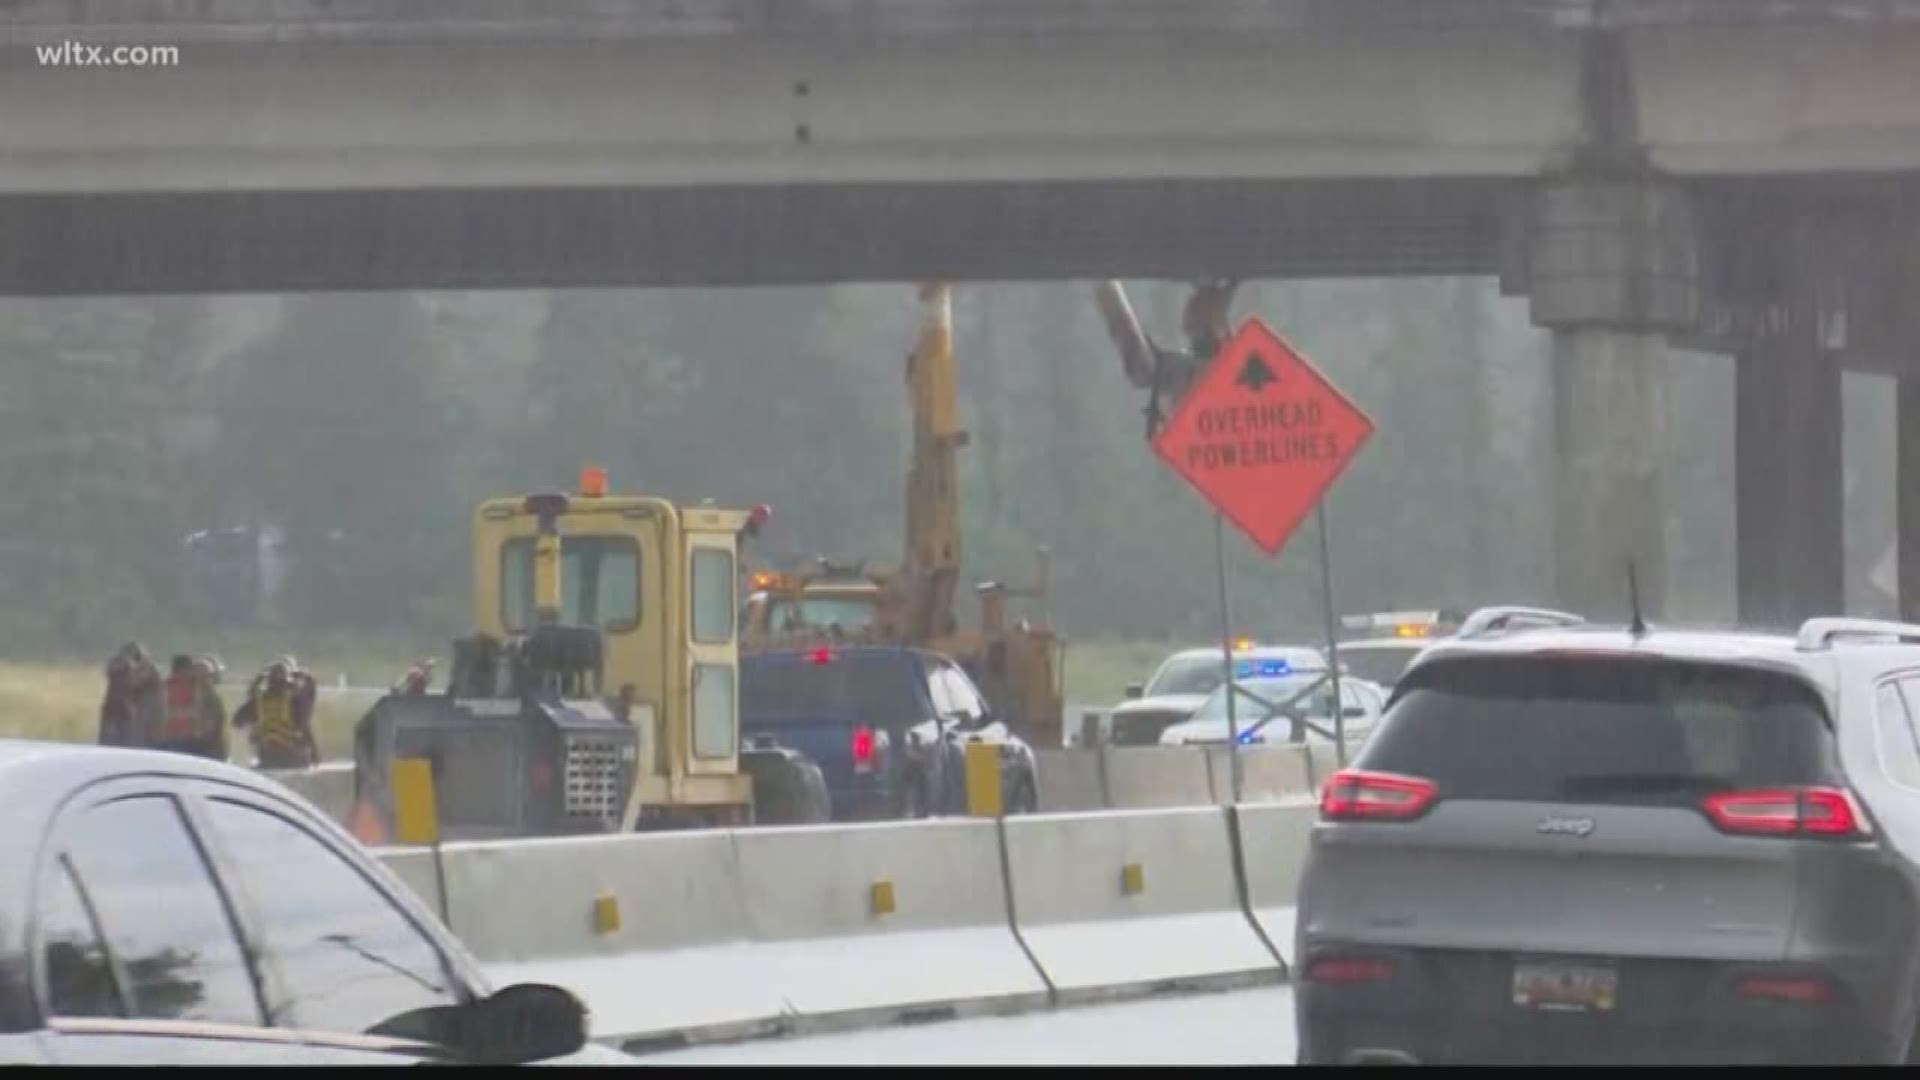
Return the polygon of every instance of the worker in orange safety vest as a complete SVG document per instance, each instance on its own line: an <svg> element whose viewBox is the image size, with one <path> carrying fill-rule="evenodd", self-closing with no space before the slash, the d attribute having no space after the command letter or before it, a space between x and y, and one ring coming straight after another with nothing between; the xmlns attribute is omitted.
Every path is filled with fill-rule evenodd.
<svg viewBox="0 0 1920 1080"><path fill-rule="evenodd" d="M163 686L163 709L160 719L160 730L150 733L147 745L154 749L167 750L220 760L226 760L226 716L224 707L208 676L207 669L188 655L173 656L169 675Z"/></svg>

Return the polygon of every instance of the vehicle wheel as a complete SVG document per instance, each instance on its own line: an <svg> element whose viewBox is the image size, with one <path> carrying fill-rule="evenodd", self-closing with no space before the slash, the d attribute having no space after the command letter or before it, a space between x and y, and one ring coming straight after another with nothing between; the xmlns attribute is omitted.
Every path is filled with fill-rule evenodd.
<svg viewBox="0 0 1920 1080"><path fill-rule="evenodd" d="M770 825L816 824L831 820L831 802L820 767L810 760L796 755L757 756L748 771L753 779L756 823Z"/></svg>
<svg viewBox="0 0 1920 1080"><path fill-rule="evenodd" d="M1017 780L1011 797L1008 801L1007 810L1008 814L1032 814L1038 811L1038 801L1034 778L1030 775L1023 775Z"/></svg>
<svg viewBox="0 0 1920 1080"><path fill-rule="evenodd" d="M905 777L898 801L898 812L901 819L916 820L926 816L926 800L924 794L924 780L917 775Z"/></svg>

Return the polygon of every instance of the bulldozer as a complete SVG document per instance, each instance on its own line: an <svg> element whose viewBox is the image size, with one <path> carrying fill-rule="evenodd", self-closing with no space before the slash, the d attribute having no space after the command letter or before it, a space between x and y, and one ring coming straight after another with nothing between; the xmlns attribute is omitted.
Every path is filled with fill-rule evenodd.
<svg viewBox="0 0 1920 1080"><path fill-rule="evenodd" d="M1034 746L1064 745L1062 684L1065 645L1044 618L1049 566L1046 549L1040 551L1036 582L1024 588L991 581L976 586L982 612L975 628L961 627L954 611L960 571L960 517L957 470L958 451L968 444L968 433L959 427L952 352L951 289L944 283L918 286L921 317L916 345L907 358L906 382L913 423L912 451L906 486L905 558L896 569L875 570L821 558L814 567L800 572L766 569L753 572L743 615L743 649L796 647L822 640L916 646L944 654L960 664L1010 729ZM1032 600L1040 610L1038 619L1013 619L1009 600Z"/></svg>
<svg viewBox="0 0 1920 1080"><path fill-rule="evenodd" d="M644 495L608 495L604 470L587 468L576 491L490 498L475 508L471 529L471 633L453 643L451 670L442 693L410 676L375 703L355 728L356 813L371 814L384 836L393 833L393 763L406 757L430 761L441 833L446 838L477 839L826 820L826 791L817 766L787 749L739 745L737 564L739 544L766 520L766 511L687 506Z"/></svg>

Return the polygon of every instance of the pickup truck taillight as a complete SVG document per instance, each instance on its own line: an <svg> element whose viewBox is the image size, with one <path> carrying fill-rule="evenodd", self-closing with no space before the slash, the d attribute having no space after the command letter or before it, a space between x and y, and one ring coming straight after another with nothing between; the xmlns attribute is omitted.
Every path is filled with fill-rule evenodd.
<svg viewBox="0 0 1920 1080"><path fill-rule="evenodd" d="M851 737L851 754L856 772L867 772L873 768L875 755L875 737L871 728L864 726L854 728Z"/></svg>

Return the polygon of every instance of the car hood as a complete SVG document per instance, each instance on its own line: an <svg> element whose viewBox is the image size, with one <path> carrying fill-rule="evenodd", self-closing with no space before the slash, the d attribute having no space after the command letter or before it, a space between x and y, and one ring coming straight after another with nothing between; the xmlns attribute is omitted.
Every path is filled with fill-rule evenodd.
<svg viewBox="0 0 1920 1080"><path fill-rule="evenodd" d="M993 720L977 728L959 734L949 728L947 733L961 743L974 742L1022 746L1024 741L1013 735L1002 721ZM934 721L928 720L907 729L921 745L925 745L937 738L938 729Z"/></svg>
<svg viewBox="0 0 1920 1080"><path fill-rule="evenodd" d="M1224 718L1203 720L1189 720L1168 727L1161 737L1162 743L1209 743L1226 744L1229 740L1228 724ZM1267 722L1247 745L1277 745L1288 744L1292 725L1285 717L1278 717ZM1243 733L1254 721L1242 717L1239 722ZM1310 718L1314 724L1326 725L1331 722L1324 718ZM1310 739L1319 739L1318 735L1309 730L1305 736Z"/></svg>

